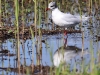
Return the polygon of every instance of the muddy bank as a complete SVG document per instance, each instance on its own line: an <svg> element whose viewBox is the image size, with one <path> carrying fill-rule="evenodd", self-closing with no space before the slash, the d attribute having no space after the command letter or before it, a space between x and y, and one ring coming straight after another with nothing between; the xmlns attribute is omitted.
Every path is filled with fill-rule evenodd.
<svg viewBox="0 0 100 75"><path fill-rule="evenodd" d="M71 34L72 33L81 33L81 30L73 30L75 29L69 30L59 29L59 28L55 30L51 30L41 29L36 29L38 31L36 32L35 33L35 29L35 27L33 26L20 26L19 29L19 38L22 39L28 39L32 37L33 34L35 37L35 34L36 33L37 33L38 36L40 32L42 35L54 35L60 33L64 33L62 32L67 31L67 33ZM14 26L2 26L0 29L0 40L5 40L11 38L16 38L17 34L17 28Z"/></svg>
<svg viewBox="0 0 100 75"><path fill-rule="evenodd" d="M50 71L50 67L48 66L44 66L40 65L36 66L33 66L33 72L32 70L32 66L25 66L21 65L20 68L20 73L23 74L29 73L30 75L34 75L32 74L36 75L40 75L40 74L44 75L48 75L48 74ZM5 67L6 68L0 67L1 70L4 70L10 72L14 72L18 73L19 71L19 69L17 68ZM53 69L52 67L51 69Z"/></svg>

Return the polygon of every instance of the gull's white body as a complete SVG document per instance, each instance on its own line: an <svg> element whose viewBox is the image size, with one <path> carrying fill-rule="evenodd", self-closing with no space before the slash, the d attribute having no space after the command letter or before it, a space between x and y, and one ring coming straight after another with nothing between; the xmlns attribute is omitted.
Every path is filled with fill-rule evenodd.
<svg viewBox="0 0 100 75"><path fill-rule="evenodd" d="M52 18L53 22L59 26L64 26L68 27L71 26L75 26L75 25L80 23L81 22L87 21L89 17L82 16L81 18L81 15L73 15L69 13L65 13L61 12L58 8L54 8L56 9L52 10Z"/></svg>

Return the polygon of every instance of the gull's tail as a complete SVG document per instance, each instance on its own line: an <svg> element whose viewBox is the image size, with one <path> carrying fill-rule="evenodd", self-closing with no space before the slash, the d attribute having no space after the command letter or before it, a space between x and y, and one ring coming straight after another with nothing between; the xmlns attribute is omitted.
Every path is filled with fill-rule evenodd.
<svg viewBox="0 0 100 75"><path fill-rule="evenodd" d="M84 23L86 21L89 20L90 17L86 17L85 15L82 15L82 18L81 18Z"/></svg>
<svg viewBox="0 0 100 75"><path fill-rule="evenodd" d="M90 17L86 17L85 15L78 15L74 16L76 17L81 21L83 22L88 21Z"/></svg>

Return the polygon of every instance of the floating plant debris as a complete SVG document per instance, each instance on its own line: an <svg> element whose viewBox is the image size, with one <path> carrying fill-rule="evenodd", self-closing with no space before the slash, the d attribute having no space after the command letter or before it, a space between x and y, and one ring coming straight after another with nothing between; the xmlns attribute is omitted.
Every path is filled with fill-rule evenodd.
<svg viewBox="0 0 100 75"><path fill-rule="evenodd" d="M8 50L4 50L0 51L0 53L7 53L11 51Z"/></svg>
<svg viewBox="0 0 100 75"><path fill-rule="evenodd" d="M3 26L2 28L0 28L0 34L1 34L0 39L4 40L2 39L17 38L15 36L17 36L16 32L15 31L16 31L16 28L14 26L11 26L11 27L10 26ZM23 31L23 27L22 26L19 27L19 37L20 37L20 39L28 39L31 38L31 31L30 31L30 27L31 27L34 33L35 33L35 29L34 26L26 26L24 27L24 31ZM64 31L67 31L67 33L71 34L71 33L81 33L81 30L75 30L74 28L73 30L63 30L63 29L61 30L61 29L56 29L56 30L46 30L46 29L40 29L42 33L42 35L54 35L54 34L63 33ZM39 31L39 29L37 29L37 32ZM37 33L37 35L40 35ZM15 34L16 34L16 35Z"/></svg>
<svg viewBox="0 0 100 75"><path fill-rule="evenodd" d="M40 65L34 66L33 71L32 70L32 66L26 66L26 67L21 65L20 68L20 72L23 73L27 73L27 69L29 69L30 73L31 74L32 74L36 75L41 73L41 74L46 75L50 72L50 67L48 66L44 66ZM1 66L0 69L7 71L16 72L18 73L18 68L6 67L2 68ZM41 68L40 69L40 67L41 67ZM41 71L42 69L42 72Z"/></svg>

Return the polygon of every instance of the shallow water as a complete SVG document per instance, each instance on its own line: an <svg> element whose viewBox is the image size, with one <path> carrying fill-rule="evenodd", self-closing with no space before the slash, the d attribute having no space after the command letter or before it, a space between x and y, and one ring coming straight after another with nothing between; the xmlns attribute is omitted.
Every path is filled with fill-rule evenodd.
<svg viewBox="0 0 100 75"><path fill-rule="evenodd" d="M59 47L63 46L64 41L63 36L62 34L58 34L53 36L52 35L46 36L43 37L44 40L45 38L45 43L42 43L42 64L48 66L46 65L52 66L53 64L51 60L52 58L49 57L51 56L50 51L53 55L54 53ZM34 64L36 65L36 51L34 42L31 42L34 40L35 42L35 39L31 40L33 39L27 39L26 41L22 40L19 41L23 44L20 44L20 59L21 65L26 64L24 65L30 66L32 62L31 60L34 60ZM82 43L81 34L79 33L75 33L77 34L68 34L68 39L67 37L68 43L68 45L71 45L76 46L80 48L82 47ZM2 60L0 66L1 67L9 67L16 68L17 66L16 67L17 61L15 60L16 58L16 56L8 57L10 56L2 56L1 59ZM9 39L2 43L1 45L2 49L6 49L10 51L10 53L17 54L15 53L16 49L16 43L13 42L17 40L13 39ZM90 40L89 36L85 36L88 38L84 38L84 49L88 49L90 52L91 48L90 49L90 44L91 38ZM97 58L97 52L96 54L97 50L97 43L95 42L93 42L94 46L93 44L94 50L93 48L94 52L94 57ZM88 56L85 56L86 60L85 58L86 62L84 62L88 64L90 60L90 55L88 59ZM75 62L76 61L72 60L71 65L71 70L73 66L74 66ZM32 59L32 51L34 51L33 53L34 57ZM79 57L80 56L76 57L79 58ZM98 42L99 43L100 45L100 42ZM23 45L23 49L22 47ZM78 65L77 67L79 67ZM35 47L32 47L33 46ZM1 73L2 75L2 72Z"/></svg>

